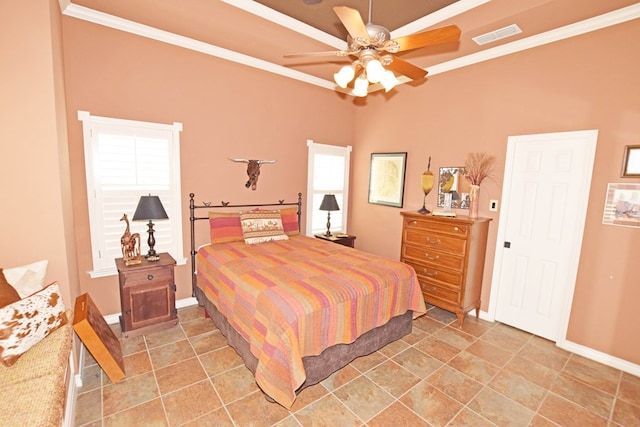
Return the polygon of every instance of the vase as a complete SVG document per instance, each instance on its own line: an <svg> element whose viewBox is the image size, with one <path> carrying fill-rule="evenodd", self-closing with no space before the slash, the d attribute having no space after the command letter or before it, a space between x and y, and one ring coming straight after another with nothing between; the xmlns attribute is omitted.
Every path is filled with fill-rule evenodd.
<svg viewBox="0 0 640 427"><path fill-rule="evenodd" d="M471 184L469 194L469 219L478 219L479 199L479 193L480 187L479 185Z"/></svg>

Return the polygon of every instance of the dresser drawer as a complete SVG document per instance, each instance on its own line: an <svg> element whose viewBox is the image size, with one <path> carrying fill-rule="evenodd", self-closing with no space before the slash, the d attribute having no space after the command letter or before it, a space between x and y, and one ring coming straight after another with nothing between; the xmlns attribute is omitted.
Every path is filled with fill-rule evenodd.
<svg viewBox="0 0 640 427"><path fill-rule="evenodd" d="M446 252L442 252L435 249L406 245L402 247L401 257L408 258L435 267L447 267L458 271L462 271L464 266L464 256Z"/></svg>
<svg viewBox="0 0 640 427"><path fill-rule="evenodd" d="M464 239L447 235L434 233L430 230L425 230L409 228L405 230L405 243L416 245L428 249L434 249L440 251L446 251L464 256L466 244L466 240Z"/></svg>
<svg viewBox="0 0 640 427"><path fill-rule="evenodd" d="M141 269L120 273L127 285L135 285L153 281L157 283L161 282L163 283L167 282L171 284L173 283L173 266L150 269Z"/></svg>
<svg viewBox="0 0 640 427"><path fill-rule="evenodd" d="M423 219L405 218L407 228L428 229L435 232L450 234L460 236L464 238L469 234L470 226L466 224L456 224L439 221L432 221Z"/></svg>
<svg viewBox="0 0 640 427"><path fill-rule="evenodd" d="M423 282L421 279L420 285L423 295L426 301L430 302L431 298L436 298L451 304L459 304L460 300L461 293L459 291L455 291L443 286L438 285L431 282Z"/></svg>
<svg viewBox="0 0 640 427"><path fill-rule="evenodd" d="M449 286L452 290L457 290L461 289L462 283L462 273L448 272L450 271L443 270L436 267L426 265L407 259L402 259L402 261L414 268L421 283L426 281L431 282L437 281L439 285Z"/></svg>

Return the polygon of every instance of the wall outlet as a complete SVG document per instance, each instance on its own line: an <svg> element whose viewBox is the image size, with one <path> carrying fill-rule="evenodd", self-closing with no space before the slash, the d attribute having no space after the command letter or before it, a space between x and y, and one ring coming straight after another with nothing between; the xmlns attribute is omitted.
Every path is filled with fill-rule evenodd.
<svg viewBox="0 0 640 427"><path fill-rule="evenodd" d="M490 200L489 211L497 212L498 208L498 200Z"/></svg>

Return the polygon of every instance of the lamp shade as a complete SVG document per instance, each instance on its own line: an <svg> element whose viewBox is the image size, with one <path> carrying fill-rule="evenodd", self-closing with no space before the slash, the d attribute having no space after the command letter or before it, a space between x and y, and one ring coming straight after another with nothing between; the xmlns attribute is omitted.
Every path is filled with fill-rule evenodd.
<svg viewBox="0 0 640 427"><path fill-rule="evenodd" d="M336 199L334 194L325 194L321 203L319 210L326 211L338 211L339 207Z"/></svg>
<svg viewBox="0 0 640 427"><path fill-rule="evenodd" d="M168 219L168 216L158 196L150 196L141 196L132 220L134 221L155 220Z"/></svg>

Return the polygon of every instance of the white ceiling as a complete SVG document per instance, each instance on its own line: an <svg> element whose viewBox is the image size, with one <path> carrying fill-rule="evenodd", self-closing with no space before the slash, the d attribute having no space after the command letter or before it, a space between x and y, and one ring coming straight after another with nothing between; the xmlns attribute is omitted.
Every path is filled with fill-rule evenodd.
<svg viewBox="0 0 640 427"><path fill-rule="evenodd" d="M332 76L345 63L343 58L329 57L302 59L283 58L283 54L292 53L343 50L347 47L343 29L332 10L333 5L344 5L358 9L364 21L368 21L368 0L323 0L320 4L308 5L302 0L135 0L120 1L102 0L59 0L63 14L165 42L296 79L333 90L344 91L335 85ZM462 31L460 42L424 48L399 54L402 58L428 71L428 77L454 69L640 18L640 1L626 0L373 0L371 22L388 27L393 38L452 24L458 25ZM523 33L481 47L472 41L473 37L511 25L519 25ZM279 9L268 8L265 3Z"/></svg>

